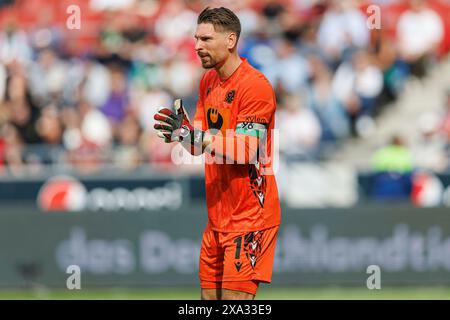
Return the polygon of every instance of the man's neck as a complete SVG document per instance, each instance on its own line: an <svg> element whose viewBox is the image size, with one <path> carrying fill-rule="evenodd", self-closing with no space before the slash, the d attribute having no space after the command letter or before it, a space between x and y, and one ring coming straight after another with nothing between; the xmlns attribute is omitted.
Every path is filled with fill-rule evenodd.
<svg viewBox="0 0 450 320"><path fill-rule="evenodd" d="M220 79L223 81L227 79L235 72L242 62L242 61L239 56L236 53L235 55L231 55L225 62L225 63L218 68L216 70L218 74Z"/></svg>

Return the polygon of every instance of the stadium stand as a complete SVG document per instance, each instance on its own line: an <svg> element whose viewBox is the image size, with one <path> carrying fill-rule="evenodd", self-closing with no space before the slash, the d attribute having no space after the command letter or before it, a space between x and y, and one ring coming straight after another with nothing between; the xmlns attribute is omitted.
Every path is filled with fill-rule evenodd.
<svg viewBox="0 0 450 320"><path fill-rule="evenodd" d="M198 0L183 1L127 0L103 1L62 0L2 1L0 17L0 176L37 176L45 172L70 170L87 174L109 169L131 171L141 168L162 168L169 171L187 170L173 165L171 158L171 146L160 141L153 132L152 114L161 106L170 106L175 98L182 97L192 116L195 108L199 81L202 71L194 50L194 33L197 12L206 4ZM371 155L397 133L412 139L405 142L419 159L414 166L440 172L448 171L447 152L449 141L448 110L440 99L450 86L450 81L443 71L450 48L450 3L438 0L428 1L300 1L299 0L229 1L229 6L237 12L243 24L243 33L240 45L240 53L264 73L276 89L278 102L277 125L280 131L280 147L282 166L292 168L298 163L314 163L343 164L362 170L369 170ZM82 21L81 30L69 30L66 26L69 5L79 5ZM370 30L366 24L373 3L381 8L381 29ZM438 160L425 162L420 154L433 145ZM419 18L421 28L418 32L412 27ZM280 180L287 176L281 169Z"/></svg>

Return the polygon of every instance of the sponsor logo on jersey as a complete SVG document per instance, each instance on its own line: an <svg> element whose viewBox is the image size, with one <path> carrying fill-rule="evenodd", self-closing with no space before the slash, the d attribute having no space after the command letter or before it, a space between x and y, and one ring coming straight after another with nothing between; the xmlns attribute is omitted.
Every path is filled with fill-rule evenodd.
<svg viewBox="0 0 450 320"><path fill-rule="evenodd" d="M245 118L246 122L253 123L267 124L267 121L263 118L262 118L255 116L249 116Z"/></svg>

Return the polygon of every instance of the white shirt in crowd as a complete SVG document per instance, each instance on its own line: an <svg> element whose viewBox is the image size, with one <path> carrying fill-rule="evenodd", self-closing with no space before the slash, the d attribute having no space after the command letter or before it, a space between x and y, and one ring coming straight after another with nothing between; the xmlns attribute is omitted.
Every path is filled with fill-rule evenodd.
<svg viewBox="0 0 450 320"><path fill-rule="evenodd" d="M383 76L381 71L375 65L368 65L362 70L356 71L350 63L342 63L340 66L334 76L332 85L333 91L339 101L344 102L351 96L356 94L356 95L367 98L374 98L381 92L383 85Z"/></svg>
<svg viewBox="0 0 450 320"><path fill-rule="evenodd" d="M439 15L431 9L424 9L420 11L407 11L401 15L397 25L397 34L399 47L401 52L411 55L421 55L427 53L431 48L442 40L444 32L443 24Z"/></svg>
<svg viewBox="0 0 450 320"><path fill-rule="evenodd" d="M362 48L367 46L369 42L369 30L366 25L366 18L362 12L357 9L348 9L343 11L339 11L333 10L326 13L319 29L318 40L319 45L328 53L331 51L336 51L340 53L347 47L352 46Z"/></svg>

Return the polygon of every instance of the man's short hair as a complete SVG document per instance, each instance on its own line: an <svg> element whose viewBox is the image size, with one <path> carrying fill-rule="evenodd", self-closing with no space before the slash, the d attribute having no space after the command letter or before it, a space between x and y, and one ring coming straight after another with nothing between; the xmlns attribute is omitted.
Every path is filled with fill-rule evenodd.
<svg viewBox="0 0 450 320"><path fill-rule="evenodd" d="M224 7L216 8L212 8L206 7L199 15L197 20L197 24L206 23L211 23L216 31L230 31L236 33L237 38L238 40L241 32L241 26L238 16L229 9Z"/></svg>

